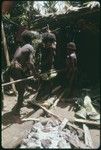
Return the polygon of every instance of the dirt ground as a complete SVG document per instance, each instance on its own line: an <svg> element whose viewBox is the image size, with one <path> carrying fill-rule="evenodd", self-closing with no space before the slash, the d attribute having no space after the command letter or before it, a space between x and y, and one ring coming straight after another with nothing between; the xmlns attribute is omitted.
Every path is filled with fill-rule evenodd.
<svg viewBox="0 0 101 150"><path fill-rule="evenodd" d="M2 140L2 144L5 140L6 141L11 138L11 134L13 131L15 135L17 131L17 126L19 125L20 128L21 124L20 124L18 119L11 115L11 110L16 103L17 99L17 97L15 96L10 96L4 95L4 108L2 112L2 137L3 135ZM72 104L67 102L63 103L65 102L60 102L57 107L57 108L52 110L53 113L54 111L56 115L57 114L62 118L66 118L70 119L73 118L75 113L74 112L74 108ZM100 129L94 128L93 126L92 130L90 127L90 130L94 146L94 148L98 148L100 145ZM21 113L21 118L26 117L27 115L29 116L36 111L32 108L28 108L25 106L23 108L22 106ZM26 105L26 101L29 101L33 96L34 95L30 95L30 97L26 99L25 98L25 103ZM10 128L10 126L14 126L12 132L12 129L7 131L8 128ZM24 128L27 129L27 128L28 127ZM6 133L5 131L6 129Z"/></svg>

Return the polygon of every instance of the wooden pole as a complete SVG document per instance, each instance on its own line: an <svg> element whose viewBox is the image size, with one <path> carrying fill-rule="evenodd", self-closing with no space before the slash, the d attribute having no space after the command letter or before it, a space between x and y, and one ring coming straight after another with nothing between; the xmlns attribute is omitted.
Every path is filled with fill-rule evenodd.
<svg viewBox="0 0 101 150"><path fill-rule="evenodd" d="M100 123L96 121L87 120L81 119L79 119L75 118L74 121L75 122L81 123L94 125L99 126L100 126Z"/></svg>
<svg viewBox="0 0 101 150"><path fill-rule="evenodd" d="M84 132L85 138L85 144L90 147L93 148L94 148L92 139L89 128L84 124L83 125Z"/></svg>
<svg viewBox="0 0 101 150"><path fill-rule="evenodd" d="M14 82L14 80L10 82L6 83L4 83L3 82L2 87L8 85L15 83L20 82L31 79L33 78L34 80L34 76L31 76L23 79L15 80ZM44 76L42 75L49 73L48 72L40 74L40 77ZM56 70L57 72L61 72L63 70Z"/></svg>
<svg viewBox="0 0 101 150"><path fill-rule="evenodd" d="M8 51L6 38L4 28L3 22L1 23L2 33L2 38L4 50L4 52L6 60L7 66L10 66L10 60ZM15 85L13 84L11 85L14 92L15 94L16 92ZM12 81L14 80L10 78L10 81Z"/></svg>
<svg viewBox="0 0 101 150"><path fill-rule="evenodd" d="M4 26L2 21L1 27L2 25L2 37L4 49L4 51L6 59L7 66L10 66L10 62L9 55L8 51L6 38L5 35Z"/></svg>
<svg viewBox="0 0 101 150"><path fill-rule="evenodd" d="M38 103L35 101L34 100L33 105L35 105L39 107L47 113L51 115L55 118L61 122L62 122L62 119L57 115L52 112L46 108L42 106ZM84 131L80 128L73 124L68 121L67 124L69 126L73 127L75 129L80 131L84 133Z"/></svg>
<svg viewBox="0 0 101 150"><path fill-rule="evenodd" d="M16 83L24 81L31 79L35 78L33 77L35 76L31 76L23 79L20 79L6 83L4 83L3 82L2 87Z"/></svg>

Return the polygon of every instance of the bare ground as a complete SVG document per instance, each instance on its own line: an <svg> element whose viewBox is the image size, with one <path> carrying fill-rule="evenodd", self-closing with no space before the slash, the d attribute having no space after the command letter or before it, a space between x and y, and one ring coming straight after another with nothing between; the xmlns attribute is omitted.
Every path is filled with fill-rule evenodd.
<svg viewBox="0 0 101 150"><path fill-rule="evenodd" d="M15 96L10 96L4 95L4 108L2 112L2 146L5 148L12 148L11 145L13 146L14 144L14 140L18 141L19 143L19 139L22 138L31 127L33 123L32 122L32 121L21 123L19 119L13 115L12 116L11 110L16 103L17 97ZM72 104L73 103L67 103L69 102L63 103L65 102L60 102L57 107L56 109L52 109L52 113L53 112L62 118L72 119L73 118L75 113L74 112L74 108ZM94 128L93 126L92 130L90 127L90 130L94 146L94 148L98 148L100 145L100 129ZM32 108L27 108L25 105L21 110L21 118L28 116L31 116L36 111ZM34 96L32 95L28 98L30 99L26 99L25 102L29 100ZM12 139L13 137L13 141Z"/></svg>

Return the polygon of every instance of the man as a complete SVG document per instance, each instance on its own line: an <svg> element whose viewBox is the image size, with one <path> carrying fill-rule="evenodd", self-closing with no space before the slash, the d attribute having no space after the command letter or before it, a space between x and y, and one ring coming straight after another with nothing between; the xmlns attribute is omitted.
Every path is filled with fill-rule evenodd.
<svg viewBox="0 0 101 150"><path fill-rule="evenodd" d="M22 42L22 47L19 47L16 51L14 55L14 57L11 63L11 65L8 69L6 73L7 74L15 80L22 79L32 75L36 76L36 75L33 59L33 55L35 54L35 50L33 48L31 44L32 44L32 33L30 31L26 30L21 34ZM24 93L28 85L33 86L33 83L29 80L27 81L19 82L15 84L16 88L18 92L18 98L17 103L12 110L15 114L19 114L20 112L20 108L21 108L23 103L23 99ZM6 76L7 78L7 75ZM6 80L7 82L7 79Z"/></svg>
<svg viewBox="0 0 101 150"><path fill-rule="evenodd" d="M67 45L67 53L66 60L67 72L66 70L67 74L66 72L67 76L67 80L69 87L70 91L69 92L70 95L72 91L74 86L75 86L76 79L77 73L77 63L76 50L76 46L74 42L69 42Z"/></svg>
<svg viewBox="0 0 101 150"><path fill-rule="evenodd" d="M55 49L56 51L56 39L55 35L49 32L47 32L43 34L42 37L42 43L39 44L36 52L36 64L38 68L39 69L40 69L42 73L46 72L53 68L54 66L54 64L56 52Z"/></svg>
<svg viewBox="0 0 101 150"><path fill-rule="evenodd" d="M42 41L38 46L36 52L36 66L38 67L36 67L38 71L40 70L39 74L40 73L44 74L47 76L50 70L54 69L55 65L56 49L56 38L54 34L48 31L42 34ZM48 79L46 76L46 79L41 80L41 85L42 85L40 89L42 89L42 90L42 92L45 92L45 90L43 90L43 88L47 87L46 88L48 91L48 89L50 90L46 93L49 93L51 90L51 83L50 79L49 81L44 81ZM39 93L41 93L40 91Z"/></svg>

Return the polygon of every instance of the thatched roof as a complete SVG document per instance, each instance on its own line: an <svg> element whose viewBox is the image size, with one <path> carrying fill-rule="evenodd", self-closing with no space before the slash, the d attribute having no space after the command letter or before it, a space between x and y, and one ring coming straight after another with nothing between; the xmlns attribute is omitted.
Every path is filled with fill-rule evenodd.
<svg viewBox="0 0 101 150"><path fill-rule="evenodd" d="M85 3L81 8L81 6L77 7L71 7L66 10L65 11L52 14L53 13L45 15L40 15L34 16L33 23L34 28L36 29L40 29L44 27L45 27L48 23L50 27L54 29L55 28L63 26L74 25L72 24L77 24L79 20L83 19L87 19L88 20L89 18L89 22L91 19L92 21L98 23L99 25L100 17L100 3L98 2L87 2L89 3Z"/></svg>

